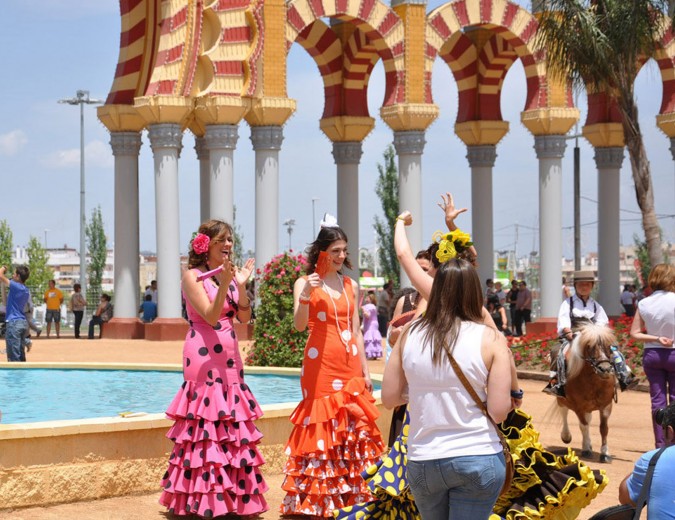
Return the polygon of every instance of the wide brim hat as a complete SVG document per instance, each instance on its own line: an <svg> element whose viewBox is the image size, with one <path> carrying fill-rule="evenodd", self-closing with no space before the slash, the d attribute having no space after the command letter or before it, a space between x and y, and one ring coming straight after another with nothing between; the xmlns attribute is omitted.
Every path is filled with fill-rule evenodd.
<svg viewBox="0 0 675 520"><path fill-rule="evenodd" d="M590 270L577 270L579 271L574 271L573 276L573 283L582 282L597 282L599 281L596 277L594 272Z"/></svg>

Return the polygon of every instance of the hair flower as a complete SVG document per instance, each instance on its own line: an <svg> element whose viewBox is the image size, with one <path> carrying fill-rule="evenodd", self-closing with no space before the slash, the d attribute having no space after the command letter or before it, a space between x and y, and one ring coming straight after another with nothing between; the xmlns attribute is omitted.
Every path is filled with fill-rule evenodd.
<svg viewBox="0 0 675 520"><path fill-rule="evenodd" d="M442 263L446 262L451 259L457 257L458 253L462 252L473 244L470 235L458 229L444 234L439 231L435 232L432 237L432 240L439 243L439 247L435 257Z"/></svg>
<svg viewBox="0 0 675 520"><path fill-rule="evenodd" d="M195 237L193 238L192 243L192 250L197 254L202 254L207 252L209 248L210 241L210 237L206 235L201 233L197 233Z"/></svg>

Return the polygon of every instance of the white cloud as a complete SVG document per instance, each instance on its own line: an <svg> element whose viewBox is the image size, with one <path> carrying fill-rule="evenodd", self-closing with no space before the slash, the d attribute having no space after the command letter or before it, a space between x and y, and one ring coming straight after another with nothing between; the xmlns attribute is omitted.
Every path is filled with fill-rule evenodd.
<svg viewBox="0 0 675 520"><path fill-rule="evenodd" d="M89 143L85 146L85 158L86 166L91 167L108 168L112 167L114 163L111 148L106 144L101 141L96 140ZM41 161L42 166L52 169L67 169L80 164L80 152L79 148L74 148L56 151L46 155Z"/></svg>
<svg viewBox="0 0 675 520"><path fill-rule="evenodd" d="M19 151L28 141L28 140L25 134L22 130L13 130L5 134L0 134L0 155L11 156L16 155Z"/></svg>

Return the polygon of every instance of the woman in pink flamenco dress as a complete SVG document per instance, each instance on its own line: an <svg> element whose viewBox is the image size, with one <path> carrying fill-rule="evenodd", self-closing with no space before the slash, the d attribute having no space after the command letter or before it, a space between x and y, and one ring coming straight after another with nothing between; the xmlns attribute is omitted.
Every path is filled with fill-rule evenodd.
<svg viewBox="0 0 675 520"><path fill-rule="evenodd" d="M366 301L367 303L362 307L363 313L364 346L367 359L377 359L381 358L383 354L382 343L382 337L379 330L377 315L377 309L376 305L377 301L375 294L368 294Z"/></svg>
<svg viewBox="0 0 675 520"><path fill-rule="evenodd" d="M264 461L257 449L262 435L253 422L262 415L260 407L244 380L243 364L233 326L234 317L244 323L250 321L251 309L244 287L253 269L253 260L249 259L242 268L237 268L229 261L233 243L231 226L219 220L210 220L201 225L191 244L187 271L183 274L182 285L190 327L183 347L183 363L184 383L167 410L167 417L175 421L167 435L175 444L169 459L169 467L163 478L160 502L176 515L197 515L206 519L228 514L251 515L266 511L268 507L263 495L268 488L259 470ZM200 281L197 276L218 266L224 268L219 273Z"/></svg>

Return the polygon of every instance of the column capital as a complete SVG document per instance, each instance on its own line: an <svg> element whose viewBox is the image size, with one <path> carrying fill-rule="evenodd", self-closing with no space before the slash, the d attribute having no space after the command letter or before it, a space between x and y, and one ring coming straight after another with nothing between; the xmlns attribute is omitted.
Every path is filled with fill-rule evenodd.
<svg viewBox="0 0 675 520"><path fill-rule="evenodd" d="M491 168L494 167L497 155L496 152L496 145L474 145L470 146L467 146L467 157L470 167L487 167Z"/></svg>
<svg viewBox="0 0 675 520"><path fill-rule="evenodd" d="M283 126L252 126L250 138L252 142L254 150L280 150L283 140Z"/></svg>
<svg viewBox="0 0 675 520"><path fill-rule="evenodd" d="M566 137L563 135L536 135L534 148L535 148L538 159L556 159L564 157L566 146Z"/></svg>
<svg viewBox="0 0 675 520"><path fill-rule="evenodd" d="M138 156L139 154L142 143L140 132L111 132L111 138L110 143L114 156Z"/></svg>
<svg viewBox="0 0 675 520"><path fill-rule="evenodd" d="M624 147L595 147L595 153L594 157L597 169L612 169L619 170L622 165L624 157Z"/></svg>
<svg viewBox="0 0 675 520"><path fill-rule="evenodd" d="M179 156L182 149L182 132L180 124L170 123L149 124L148 131L148 135L153 153L161 149L170 148L176 149Z"/></svg>
<svg viewBox="0 0 675 520"><path fill-rule="evenodd" d="M411 131L394 131L394 139L393 143L398 155L417 154L422 154L426 143L425 136L425 131L420 131L415 130Z"/></svg>
<svg viewBox="0 0 675 520"><path fill-rule="evenodd" d="M362 143L358 141L354 142L334 142L332 152L334 159L336 165L345 164L359 164L362 154Z"/></svg>
<svg viewBox="0 0 675 520"><path fill-rule="evenodd" d="M195 136L195 144L194 148L198 159L200 161L209 159L209 151L206 147L205 138L201 137Z"/></svg>
<svg viewBox="0 0 675 520"><path fill-rule="evenodd" d="M238 125L218 124L216 125L207 125L204 137L205 143L206 150L222 149L235 150L238 139Z"/></svg>

